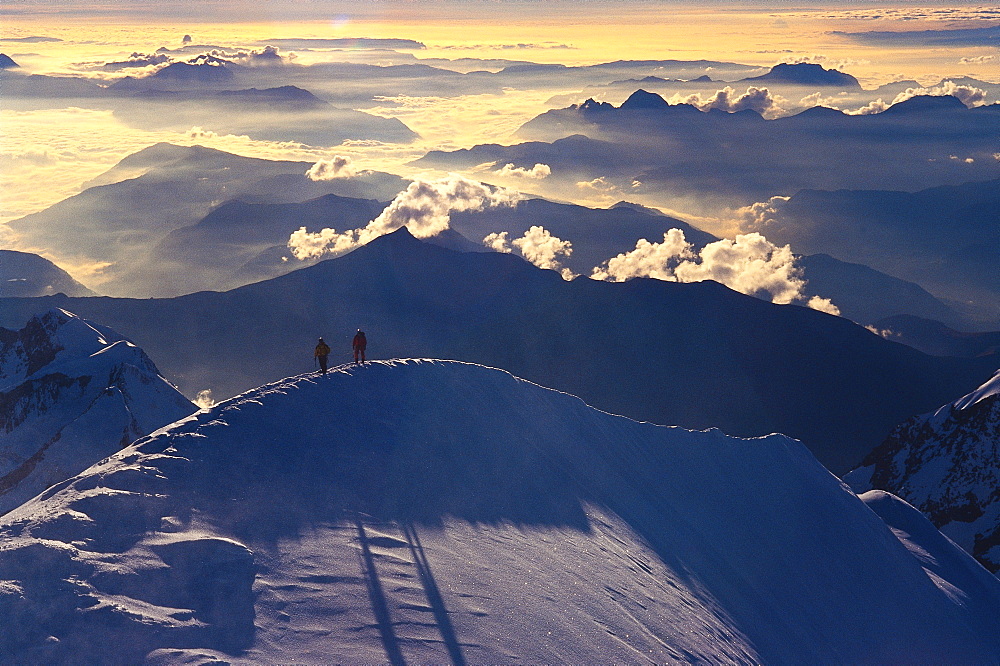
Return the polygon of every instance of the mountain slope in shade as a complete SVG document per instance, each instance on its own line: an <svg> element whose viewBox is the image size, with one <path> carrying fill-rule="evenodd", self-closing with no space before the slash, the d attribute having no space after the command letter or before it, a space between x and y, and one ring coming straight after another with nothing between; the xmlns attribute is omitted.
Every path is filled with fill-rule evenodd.
<svg viewBox="0 0 1000 666"><path fill-rule="evenodd" d="M65 311L53 310L32 319L19 331L0 329L0 513L4 513L53 484L74 475L141 436L191 413L196 407L160 376L155 366L142 350L110 329L96 326Z"/></svg>
<svg viewBox="0 0 1000 666"><path fill-rule="evenodd" d="M731 290L715 282L673 283L644 278L614 284L579 278L567 283L554 271L541 270L510 254L460 253L418 241L403 228L338 258L225 293L202 292L172 299L7 299L0 308L0 323L24 311L59 306L115 327L143 346L187 396L209 387L221 398L312 367L315 339L322 335L333 348L333 361L349 359L353 333L361 326L369 333L369 352L374 358L421 357L453 358L504 368L524 378L578 395L596 407L638 419L695 428L718 427L727 433L748 436L780 432L802 439L822 462L839 474L851 470L897 424L983 382L996 367L980 359L931 358L907 347L887 341L846 320L801 307L775 305Z"/></svg>
<svg viewBox="0 0 1000 666"><path fill-rule="evenodd" d="M0 297L30 297L61 293L71 296L93 296L95 293L75 280L65 271L50 261L38 255L11 250L0 250Z"/></svg>
<svg viewBox="0 0 1000 666"><path fill-rule="evenodd" d="M779 435L750 441L635 422L591 409L579 400L489 368L452 362L400 361L290 378L249 392L144 439L11 513L0 524L1 605L14 631L0 633L1 651L38 662L173 663L214 658L235 663L281 663L294 653L296 663L815 663L986 663L1000 658L1000 585L937 541L929 557L915 556L881 519L823 469L800 444ZM913 516L904 516L915 543L931 543L933 529Z"/></svg>
<svg viewBox="0 0 1000 666"><path fill-rule="evenodd" d="M289 203L304 201L332 193L342 196L391 200L407 183L395 175L370 171L355 177L324 181L311 181L305 174L312 165L306 162L280 161L244 157L201 146L184 147L160 143L125 158L120 163L94 181L89 188L46 209L11 222L21 244L47 248L53 255L79 261L102 261L115 262L101 273L106 282L95 286L103 293L139 297L147 297L129 277L130 269L142 266L147 252L172 231L199 222L224 200L237 199L247 202Z"/></svg>
<svg viewBox="0 0 1000 666"><path fill-rule="evenodd" d="M931 413L910 419L892 432L885 442L867 456L859 469L853 471L844 478L858 492L873 488L886 490L901 497L922 511L933 523L993 572L1000 570L1000 467L1000 371L993 378L975 391Z"/></svg>
<svg viewBox="0 0 1000 666"><path fill-rule="evenodd" d="M906 344L928 354L942 356L952 356L970 358L984 356L995 356L1000 354L1000 331L967 332L953 329L942 322L910 315L897 315L874 321L873 326L886 338Z"/></svg>

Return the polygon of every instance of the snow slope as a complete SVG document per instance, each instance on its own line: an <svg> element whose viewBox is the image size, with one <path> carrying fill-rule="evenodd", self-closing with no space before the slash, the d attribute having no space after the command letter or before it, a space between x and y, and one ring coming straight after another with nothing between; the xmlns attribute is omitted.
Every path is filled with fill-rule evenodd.
<svg viewBox="0 0 1000 666"><path fill-rule="evenodd" d="M0 514L10 510L53 484L71 477L134 440L195 411L195 406L159 375L157 369L143 351L110 329L99 327L62 310L53 310L31 319L19 332L0 328Z"/></svg>
<svg viewBox="0 0 1000 666"><path fill-rule="evenodd" d="M14 630L0 633L0 651L26 662L137 663L349 663L987 663L1000 659L1000 582L980 574L948 541L934 541L936 561L916 557L877 515L817 463L802 445L778 434L755 440L639 423L592 409L575 397L540 387L501 371L453 361L393 361L298 376L255 389L159 431L34 499L0 521L0 611ZM934 535L922 517L905 513L900 522L922 543Z"/></svg>
<svg viewBox="0 0 1000 666"><path fill-rule="evenodd" d="M845 481L858 492L876 488L886 490L902 497L926 514L931 521L991 571L1000 571L1000 430L1000 370L991 379L973 392L931 413L912 418L895 429L884 442L867 456L860 467L845 476Z"/></svg>

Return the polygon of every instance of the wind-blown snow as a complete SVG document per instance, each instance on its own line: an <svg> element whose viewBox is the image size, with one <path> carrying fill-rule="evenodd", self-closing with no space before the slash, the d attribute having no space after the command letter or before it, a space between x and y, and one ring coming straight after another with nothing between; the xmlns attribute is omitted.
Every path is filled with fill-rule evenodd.
<svg viewBox="0 0 1000 666"><path fill-rule="evenodd" d="M594 410L572 396L539 387L497 370L455 362L396 360L291 378L245 393L147 437L14 511L0 522L0 608L11 630L0 633L0 652L36 662L169 663L212 656L234 663L666 663L985 663L999 658L998 583L968 590L969 562L956 569L943 558L933 567L915 557L878 516L818 464L801 444L779 435L750 440L639 423Z"/></svg>

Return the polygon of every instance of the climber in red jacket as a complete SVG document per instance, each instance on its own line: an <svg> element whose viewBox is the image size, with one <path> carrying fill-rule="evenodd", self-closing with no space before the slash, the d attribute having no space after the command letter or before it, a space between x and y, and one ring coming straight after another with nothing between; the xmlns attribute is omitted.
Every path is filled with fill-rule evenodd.
<svg viewBox="0 0 1000 666"><path fill-rule="evenodd" d="M354 354L354 360L355 364L366 362L365 352L367 343L365 333L359 328L355 336L354 336L352 345Z"/></svg>

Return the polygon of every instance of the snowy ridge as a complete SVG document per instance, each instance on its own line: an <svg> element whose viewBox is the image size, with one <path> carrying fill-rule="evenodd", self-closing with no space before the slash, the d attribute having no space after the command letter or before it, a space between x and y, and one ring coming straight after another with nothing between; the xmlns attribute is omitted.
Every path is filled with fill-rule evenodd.
<svg viewBox="0 0 1000 666"><path fill-rule="evenodd" d="M1000 370L998 370L991 379L976 390L953 403L953 408L957 410L964 410L978 403L987 398L1000 394Z"/></svg>
<svg viewBox="0 0 1000 666"><path fill-rule="evenodd" d="M897 520L929 554L922 560L798 442L777 434L752 440L640 423L594 410L575 397L540 387L501 371L466 363L410 360L372 363L294 377L250 391L156 432L32 500L0 520L0 606L17 631L0 633L0 652L42 662L73 660L95 663L173 663L214 657L234 663L636 663L640 662L809 663L981 663L1000 659L1000 581L985 580L917 514Z"/></svg>
<svg viewBox="0 0 1000 666"><path fill-rule="evenodd" d="M912 418L894 429L883 443L867 456L860 467L843 478L858 493L874 488L888 491L906 500L926 515L930 521L992 572L1000 571L1000 423L1000 371L993 378L971 393L930 413Z"/></svg>
<svg viewBox="0 0 1000 666"><path fill-rule="evenodd" d="M0 513L6 512L56 482L64 480L134 440L192 412L196 408L158 374L156 367L143 351L112 330L90 323L66 311L55 309L31 319L21 331L0 330Z"/></svg>

